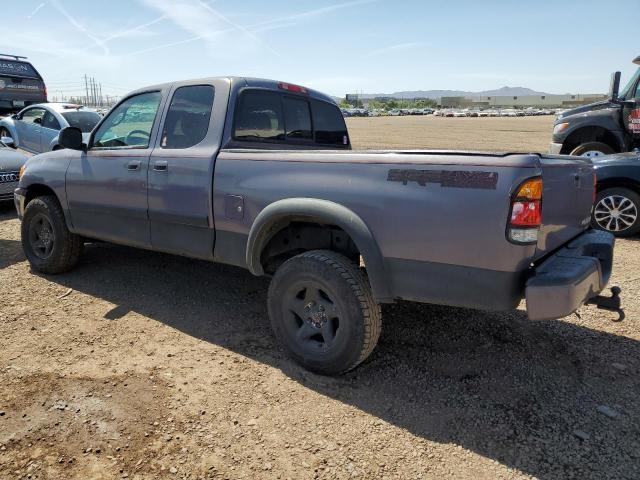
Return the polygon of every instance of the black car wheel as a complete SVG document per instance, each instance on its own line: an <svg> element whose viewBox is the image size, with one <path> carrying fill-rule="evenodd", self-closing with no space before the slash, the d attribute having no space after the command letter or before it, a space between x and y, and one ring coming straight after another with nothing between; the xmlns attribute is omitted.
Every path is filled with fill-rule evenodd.
<svg viewBox="0 0 640 480"><path fill-rule="evenodd" d="M27 205L21 227L21 239L24 252L33 269L42 273L53 274L61 273L70 270L78 261L83 248L82 238L70 232L67 227L63 212L55 196L43 196L31 200Z"/></svg>
<svg viewBox="0 0 640 480"><path fill-rule="evenodd" d="M582 156L593 158L611 154L615 153L614 149L608 145L604 143L600 142L589 142L580 145L570 152L571 155Z"/></svg>
<svg viewBox="0 0 640 480"><path fill-rule="evenodd" d="M301 254L288 260L277 271L270 285L268 300L269 314L275 335L294 360L309 370L326 375L340 374L354 368L368 357L377 343L381 329L381 307L374 301L367 277L357 265L344 256L331 251L316 250Z"/></svg>
<svg viewBox="0 0 640 480"><path fill-rule="evenodd" d="M634 191L626 188L610 188L600 191L597 195L592 217L592 223L594 227L611 232L617 236L623 237L635 235L640 231L640 195Z"/></svg>

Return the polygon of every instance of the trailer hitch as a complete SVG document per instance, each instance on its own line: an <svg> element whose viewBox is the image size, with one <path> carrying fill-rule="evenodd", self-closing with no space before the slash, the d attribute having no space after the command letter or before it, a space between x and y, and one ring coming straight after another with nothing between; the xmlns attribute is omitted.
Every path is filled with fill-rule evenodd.
<svg viewBox="0 0 640 480"><path fill-rule="evenodd" d="M613 287L610 289L611 293L610 297L598 295L590 299L585 303L595 305L599 309L605 310L617 313L619 316L614 322L619 322L625 319L625 315L624 311L621 307L621 302L620 295L621 291L620 287Z"/></svg>

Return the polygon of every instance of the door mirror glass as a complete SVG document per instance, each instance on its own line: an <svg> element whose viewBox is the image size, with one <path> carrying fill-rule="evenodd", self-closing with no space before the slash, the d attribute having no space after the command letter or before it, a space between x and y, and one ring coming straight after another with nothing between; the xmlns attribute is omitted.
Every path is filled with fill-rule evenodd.
<svg viewBox="0 0 640 480"><path fill-rule="evenodd" d="M621 75L621 72L617 71L612 74L610 85L609 94L610 101L614 101L618 100Z"/></svg>
<svg viewBox="0 0 640 480"><path fill-rule="evenodd" d="M161 98L160 92L151 92L141 94L128 98L114 108L99 126L93 138L92 148L108 149L117 148L148 148L152 130Z"/></svg>
<svg viewBox="0 0 640 480"><path fill-rule="evenodd" d="M14 145L14 143L13 138L9 137L1 137L0 140L3 144L10 147Z"/></svg>
<svg viewBox="0 0 640 480"><path fill-rule="evenodd" d="M75 127L66 127L60 131L59 138L59 144L64 148L75 150L84 150L83 143L82 132L79 128Z"/></svg>

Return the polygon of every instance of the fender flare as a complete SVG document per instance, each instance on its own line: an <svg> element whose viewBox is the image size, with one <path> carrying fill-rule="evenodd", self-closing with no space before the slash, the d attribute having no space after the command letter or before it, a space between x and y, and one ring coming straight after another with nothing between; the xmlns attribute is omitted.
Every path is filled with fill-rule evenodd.
<svg viewBox="0 0 640 480"><path fill-rule="evenodd" d="M8 130L13 140L15 148L16 147L18 147L20 142L19 137L15 128L15 125L12 120L8 120L9 117L4 119L3 120L0 124L0 127L3 127Z"/></svg>
<svg viewBox="0 0 640 480"><path fill-rule="evenodd" d="M620 129L613 121L607 120L601 124L593 125L586 122L579 122L567 132L563 141L563 145L574 135L582 131L593 129L599 129L607 131L610 136L615 140L617 149L621 152L625 151L627 147L627 142L625 136L625 132Z"/></svg>
<svg viewBox="0 0 640 480"><path fill-rule="evenodd" d="M342 205L327 200L312 198L290 198L277 201L270 204L261 211L255 219L249 233L246 250L246 261L249 271L258 276L265 274L261 262L261 254L264 248L271 239L279 230L292 221L299 220L313 221L335 225L343 229L350 237L360 252L364 260L374 297L379 302L393 302L381 252L371 232L363 220L351 210Z"/></svg>

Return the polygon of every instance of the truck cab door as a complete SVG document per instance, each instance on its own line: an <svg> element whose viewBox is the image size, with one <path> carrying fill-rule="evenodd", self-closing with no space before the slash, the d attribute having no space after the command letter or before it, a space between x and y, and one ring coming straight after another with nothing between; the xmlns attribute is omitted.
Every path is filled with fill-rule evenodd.
<svg viewBox="0 0 640 480"><path fill-rule="evenodd" d="M632 148L640 148L640 82L638 82L635 87L630 90L629 94L625 100L623 105L623 109L622 113L625 130L630 134L632 143Z"/></svg>
<svg viewBox="0 0 640 480"><path fill-rule="evenodd" d="M214 229L212 211L213 166L218 147L219 131L224 122L217 126L212 114L215 90L213 85L194 84L177 87L171 92L169 104L164 116L160 133L158 147L152 152L150 160L148 199L152 249L161 251L205 259L213 259Z"/></svg>
<svg viewBox="0 0 640 480"><path fill-rule="evenodd" d="M118 104L100 124L91 136L87 151L73 157L67 171L66 187L71 219L76 233L89 237L144 248L150 248L150 235L147 199L148 175L148 163L158 131L157 113L160 109L162 95L160 91L150 91L131 96Z"/></svg>

